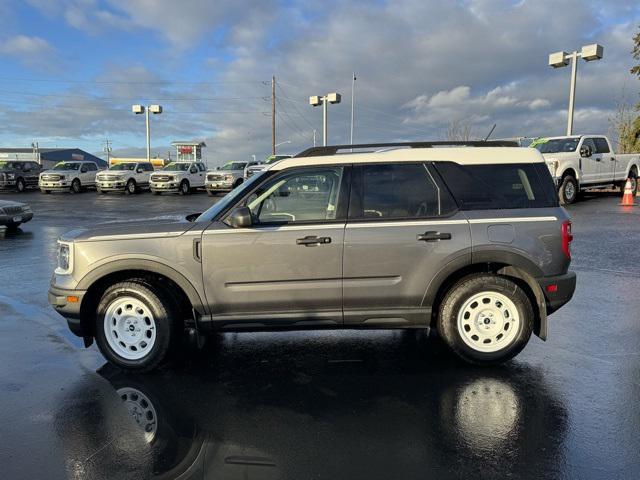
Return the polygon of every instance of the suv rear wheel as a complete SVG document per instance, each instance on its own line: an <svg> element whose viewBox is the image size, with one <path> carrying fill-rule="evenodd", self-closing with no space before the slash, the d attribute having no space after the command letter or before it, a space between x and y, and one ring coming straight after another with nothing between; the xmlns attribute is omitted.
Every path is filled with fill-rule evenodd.
<svg viewBox="0 0 640 480"><path fill-rule="evenodd" d="M119 367L131 370L148 371L157 367L167 356L177 336L176 327L179 320L178 308L171 294L158 287L139 279L116 283L106 290L97 308L96 329L96 341L104 356Z"/></svg>
<svg viewBox="0 0 640 480"><path fill-rule="evenodd" d="M526 293L515 283L507 278L491 274L479 274L465 277L453 286L446 294L441 305L438 320L438 330L447 345L460 357L469 362L479 364L496 364L512 358L524 348L532 333L534 317L533 307Z"/></svg>

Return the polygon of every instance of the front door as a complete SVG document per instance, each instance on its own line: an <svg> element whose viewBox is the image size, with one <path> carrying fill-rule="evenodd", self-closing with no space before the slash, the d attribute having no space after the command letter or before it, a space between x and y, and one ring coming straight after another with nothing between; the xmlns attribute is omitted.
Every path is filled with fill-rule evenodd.
<svg viewBox="0 0 640 480"><path fill-rule="evenodd" d="M593 153L590 157L580 157L582 177L581 182L583 184L592 184L600 182L602 153L597 153L595 143L592 138L585 138L582 143L581 147L590 146Z"/></svg>
<svg viewBox="0 0 640 480"><path fill-rule="evenodd" d="M615 169L616 163L615 158L610 150L607 140L603 137L595 137L594 141L596 148L595 153L600 156L599 181L605 183L614 181Z"/></svg>
<svg viewBox="0 0 640 480"><path fill-rule="evenodd" d="M349 217L345 233L344 276L344 325L395 327L414 325L427 326L430 318L430 305L424 305L425 294L432 278L457 255L464 255L467 262L471 259L471 244L469 224L463 213L457 213L457 207L436 174L424 163L367 164L354 167Z"/></svg>
<svg viewBox="0 0 640 480"><path fill-rule="evenodd" d="M334 326L342 324L342 266L344 233L346 212L347 168L322 166L288 169L269 177L238 204L246 206L252 211L253 225L249 228L231 228L222 221L213 223L203 234L202 241L203 274L208 304L219 327L235 328L265 326L325 325Z"/></svg>

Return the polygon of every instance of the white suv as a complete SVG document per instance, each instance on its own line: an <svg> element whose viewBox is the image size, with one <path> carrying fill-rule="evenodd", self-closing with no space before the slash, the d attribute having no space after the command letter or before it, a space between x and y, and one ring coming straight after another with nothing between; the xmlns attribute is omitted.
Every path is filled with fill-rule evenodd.
<svg viewBox="0 0 640 480"><path fill-rule="evenodd" d="M95 187L96 183L96 175L99 169L95 162L75 161L63 161L55 165L52 169L42 172L39 177L39 188L43 193L48 194L52 191L70 191L74 193L79 193L89 187Z"/></svg>
<svg viewBox="0 0 640 480"><path fill-rule="evenodd" d="M153 165L149 162L129 162L125 163L121 163L111 166L108 170L99 173L96 177L96 188L99 193L104 194L110 191L123 191L128 194L134 194L144 189L149 188L150 179L150 175L154 170Z"/></svg>
<svg viewBox="0 0 640 480"><path fill-rule="evenodd" d="M152 173L150 179L150 186L152 194L159 194L162 192L177 192L184 196L190 193L195 189L205 187L206 167L203 162L172 162L159 171Z"/></svg>

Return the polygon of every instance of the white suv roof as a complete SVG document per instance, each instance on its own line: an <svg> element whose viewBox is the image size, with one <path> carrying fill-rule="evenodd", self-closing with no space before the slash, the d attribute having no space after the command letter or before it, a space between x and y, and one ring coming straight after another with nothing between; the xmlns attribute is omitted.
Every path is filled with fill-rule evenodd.
<svg viewBox="0 0 640 480"><path fill-rule="evenodd" d="M483 164L536 163L544 162L544 158L537 149L516 147L434 147L430 148L407 148L365 153L328 155L329 156L295 157L281 160L270 166L267 170L280 170L297 166L305 166L362 163L377 163L424 161L450 161L455 163L472 165Z"/></svg>

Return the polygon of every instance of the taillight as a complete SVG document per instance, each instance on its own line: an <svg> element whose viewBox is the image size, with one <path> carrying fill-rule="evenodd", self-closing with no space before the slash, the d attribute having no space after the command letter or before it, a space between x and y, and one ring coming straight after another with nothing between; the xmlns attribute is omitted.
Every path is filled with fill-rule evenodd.
<svg viewBox="0 0 640 480"><path fill-rule="evenodd" d="M562 241L562 248L563 252L568 259L571 259L570 245L573 240L573 236L571 232L571 221L567 221L563 222L561 227Z"/></svg>

